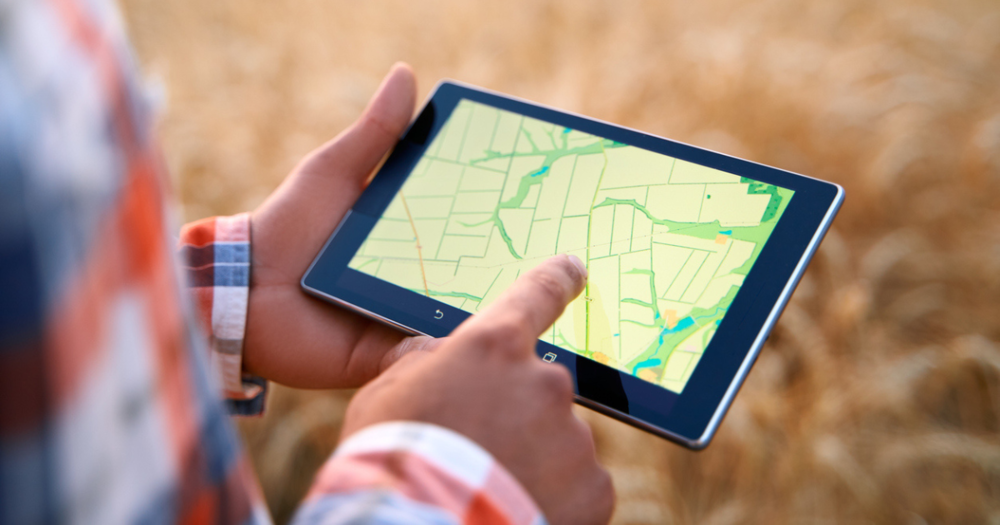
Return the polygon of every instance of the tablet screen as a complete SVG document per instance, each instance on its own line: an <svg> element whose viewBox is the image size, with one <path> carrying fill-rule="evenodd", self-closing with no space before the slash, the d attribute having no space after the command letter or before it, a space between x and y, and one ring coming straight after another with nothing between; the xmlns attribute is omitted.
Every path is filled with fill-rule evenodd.
<svg viewBox="0 0 1000 525"><path fill-rule="evenodd" d="M585 262L589 271L588 287L541 339L680 394L794 193L788 190L467 100L461 100L350 262L349 267L474 314L488 305L522 273L554 254L572 253Z"/></svg>

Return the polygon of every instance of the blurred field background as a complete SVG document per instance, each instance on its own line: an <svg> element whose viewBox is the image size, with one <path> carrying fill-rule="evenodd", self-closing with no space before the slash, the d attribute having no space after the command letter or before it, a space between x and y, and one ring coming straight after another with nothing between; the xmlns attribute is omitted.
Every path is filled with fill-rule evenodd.
<svg viewBox="0 0 1000 525"><path fill-rule="evenodd" d="M461 80L753 160L838 182L847 189L847 202L709 449L694 453L581 408L580 414L593 426L600 455L613 474L619 497L615 523L731 524L744 523L1000 523L1000 5L995 0L683 1L663 2L574 0L486 2L190 0L122 0L141 63L164 100L160 131L186 220L246 210L258 205L302 156L353 121L393 61L404 60L415 66L423 96L442 76ZM275 387L266 417L240 423L273 514L286 521L323 460L334 447L349 392L305 392Z"/></svg>

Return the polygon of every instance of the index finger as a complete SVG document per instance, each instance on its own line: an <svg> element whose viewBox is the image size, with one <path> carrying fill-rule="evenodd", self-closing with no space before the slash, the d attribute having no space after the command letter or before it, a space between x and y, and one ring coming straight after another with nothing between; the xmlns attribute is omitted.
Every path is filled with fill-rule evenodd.
<svg viewBox="0 0 1000 525"><path fill-rule="evenodd" d="M562 254L548 259L523 275L491 305L459 326L454 335L455 339L483 334L497 334L519 344L536 339L555 323L566 307L585 287L587 271L582 261L575 256Z"/></svg>

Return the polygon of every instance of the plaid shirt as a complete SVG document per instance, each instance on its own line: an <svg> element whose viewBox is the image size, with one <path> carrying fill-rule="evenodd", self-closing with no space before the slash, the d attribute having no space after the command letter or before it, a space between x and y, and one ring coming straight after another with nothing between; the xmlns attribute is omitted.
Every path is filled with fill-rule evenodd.
<svg viewBox="0 0 1000 525"><path fill-rule="evenodd" d="M201 221L182 229L180 245L190 289L186 293L169 236L167 186L151 131L151 118L113 4L99 0L0 0L0 523L269 523L269 517L228 413L252 414L262 411L267 383L242 373L241 361L250 273L249 217L245 215ZM397 422L368 427L344 442L323 468L295 521L303 523L540 523L544 520L523 488L480 447L452 431L426 424Z"/></svg>

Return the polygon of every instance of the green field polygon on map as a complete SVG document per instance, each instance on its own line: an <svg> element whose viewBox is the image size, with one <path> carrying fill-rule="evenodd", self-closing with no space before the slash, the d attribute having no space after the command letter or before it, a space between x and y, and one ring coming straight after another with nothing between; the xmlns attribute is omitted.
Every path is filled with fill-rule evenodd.
<svg viewBox="0 0 1000 525"><path fill-rule="evenodd" d="M586 263L589 273L588 286L542 339L555 345L606 364L680 394L794 192L463 99L456 108L348 266L352 268L475 314L510 286L519 275L554 254L574 254Z"/></svg>

